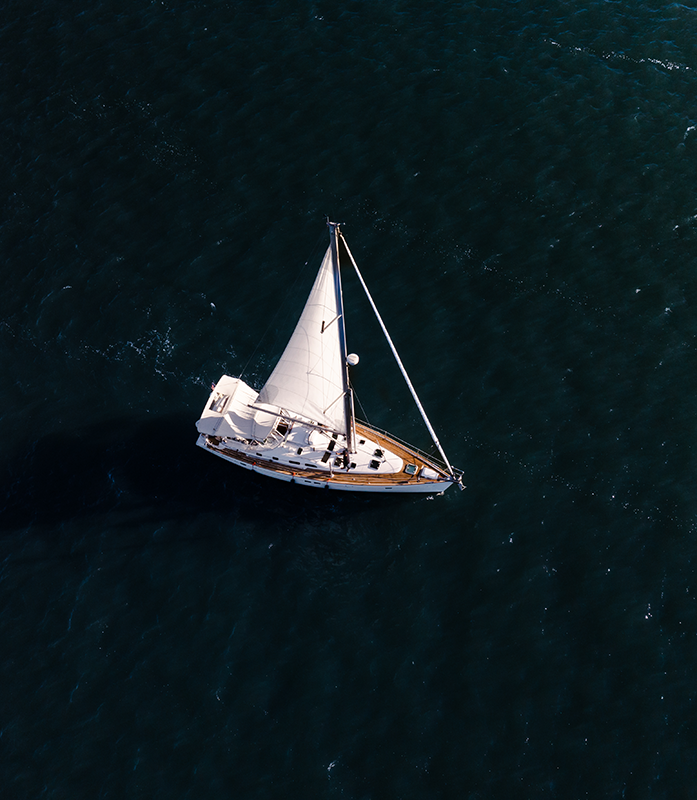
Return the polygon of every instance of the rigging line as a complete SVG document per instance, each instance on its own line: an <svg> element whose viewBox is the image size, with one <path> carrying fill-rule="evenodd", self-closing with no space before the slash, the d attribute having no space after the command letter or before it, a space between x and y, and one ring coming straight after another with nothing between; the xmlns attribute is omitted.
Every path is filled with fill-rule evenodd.
<svg viewBox="0 0 697 800"><path fill-rule="evenodd" d="M360 407L362 415L363 420L369 424L370 424L369 419L359 398L353 387L351 387L353 392L354 397Z"/></svg>
<svg viewBox="0 0 697 800"><path fill-rule="evenodd" d="M443 460L449 471L451 476L456 475L448 459L428 418L395 347L364 280L348 246L343 236L341 236L342 242L351 261L355 271L364 290L376 317L390 347L400 370L404 378L429 432Z"/></svg>
<svg viewBox="0 0 697 800"><path fill-rule="evenodd" d="M252 353L248 359L238 377L241 379L244 375L249 365L259 349L263 341L279 315L284 303L280 303L270 321L266 329L258 341ZM304 266L306 268L313 259L320 245L320 242L325 238L323 233L318 238ZM285 293L288 295L294 291L298 283L305 273L306 269L299 269L295 279L291 285L289 292Z"/></svg>

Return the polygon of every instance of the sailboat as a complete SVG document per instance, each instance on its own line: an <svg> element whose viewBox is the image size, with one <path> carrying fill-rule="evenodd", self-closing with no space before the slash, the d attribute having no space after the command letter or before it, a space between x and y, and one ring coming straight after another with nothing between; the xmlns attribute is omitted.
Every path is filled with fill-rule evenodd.
<svg viewBox="0 0 697 800"><path fill-rule="evenodd" d="M214 387L197 424L197 445L231 463L269 477L310 487L355 492L442 493L454 484L463 489L462 472L451 466L417 395L337 222L328 222L330 242L297 325L278 363L259 393L239 378L223 375ZM352 264L440 456L431 456L356 418L349 370L358 363L358 356L347 352L340 265Z"/></svg>

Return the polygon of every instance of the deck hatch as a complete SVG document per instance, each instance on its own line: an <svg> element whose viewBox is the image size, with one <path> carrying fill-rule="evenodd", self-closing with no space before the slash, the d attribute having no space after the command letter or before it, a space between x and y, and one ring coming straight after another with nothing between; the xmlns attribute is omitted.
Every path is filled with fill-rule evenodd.
<svg viewBox="0 0 697 800"><path fill-rule="evenodd" d="M209 407L209 410L222 414L225 407L231 395L219 394L214 397Z"/></svg>

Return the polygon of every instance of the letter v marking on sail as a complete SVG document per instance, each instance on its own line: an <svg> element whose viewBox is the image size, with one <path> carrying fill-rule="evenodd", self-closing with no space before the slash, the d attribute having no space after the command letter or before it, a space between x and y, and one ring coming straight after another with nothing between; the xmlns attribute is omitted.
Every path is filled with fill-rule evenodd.
<svg viewBox="0 0 697 800"><path fill-rule="evenodd" d="M335 322L339 319L341 318L341 314L338 314L337 316L328 323L322 322L321 333L323 333Z"/></svg>

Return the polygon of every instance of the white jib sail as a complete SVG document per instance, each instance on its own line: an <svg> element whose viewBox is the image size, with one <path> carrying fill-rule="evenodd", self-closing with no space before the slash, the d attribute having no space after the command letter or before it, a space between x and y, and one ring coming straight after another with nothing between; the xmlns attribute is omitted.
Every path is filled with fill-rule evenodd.
<svg viewBox="0 0 697 800"><path fill-rule="evenodd" d="M279 361L259 394L258 402L272 405L330 427L337 432L346 434L347 424L344 398L344 367L339 327L340 323L337 284L330 246L327 251L299 321Z"/></svg>

